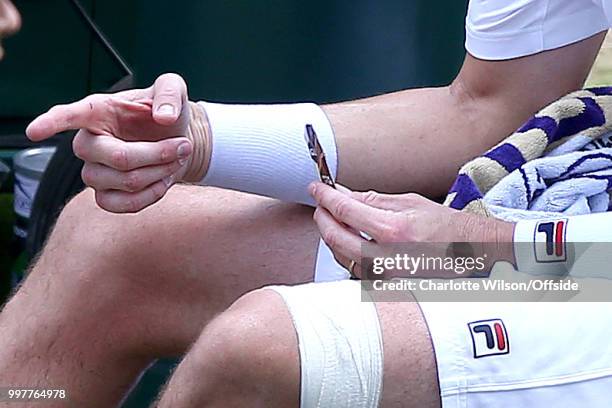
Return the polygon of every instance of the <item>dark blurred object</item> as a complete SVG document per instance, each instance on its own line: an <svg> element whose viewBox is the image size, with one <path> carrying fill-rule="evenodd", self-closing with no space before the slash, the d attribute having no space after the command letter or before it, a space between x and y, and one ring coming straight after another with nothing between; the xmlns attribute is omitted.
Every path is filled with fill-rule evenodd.
<svg viewBox="0 0 612 408"><path fill-rule="evenodd" d="M4 162L0 161L0 189L4 182L8 177L10 173L10 169Z"/></svg>
<svg viewBox="0 0 612 408"><path fill-rule="evenodd" d="M73 133L58 135L59 141L55 155L51 160L40 184L32 209L27 236L26 250L30 260L41 250L52 227L57 217L68 200L82 190L84 186L80 176L83 162L74 156L71 148Z"/></svg>
<svg viewBox="0 0 612 408"><path fill-rule="evenodd" d="M22 150L14 156L13 161L14 189L14 209L16 217L16 221L14 229L15 237L21 244L22 249L25 249L25 244L28 228L32 214L32 208L41 180L50 161L56 151L56 147L46 146L42 147L38 146L31 148Z"/></svg>

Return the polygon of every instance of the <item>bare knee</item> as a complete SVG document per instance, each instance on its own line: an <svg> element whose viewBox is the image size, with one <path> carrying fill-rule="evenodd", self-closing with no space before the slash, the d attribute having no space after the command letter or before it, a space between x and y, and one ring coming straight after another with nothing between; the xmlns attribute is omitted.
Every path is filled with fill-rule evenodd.
<svg viewBox="0 0 612 408"><path fill-rule="evenodd" d="M189 387L189 391L199 393L198 399L191 400L203 404L234 406L241 401L248 400L251 406L299 406L299 357L297 341L291 318L281 297L271 290L264 289L251 292L237 300L227 311L216 318L205 330L177 371L167 391L168 397L179 394L184 394L184 389L195 379L194 387Z"/></svg>
<svg viewBox="0 0 612 408"><path fill-rule="evenodd" d="M77 298L101 305L112 298L114 302L122 301L116 295L128 281L120 278L125 275L129 264L127 255L135 249L129 237L130 223L117 217L121 217L104 211L97 206L92 189L86 189L68 202L62 211L26 283L32 286L40 282L47 282L46 287L52 297L54 290L62 293L67 308L70 300L77 302Z"/></svg>
<svg viewBox="0 0 612 408"><path fill-rule="evenodd" d="M118 260L118 256L131 251L131 241L125 239L130 232L133 222L128 218L107 212L97 206L93 190L88 188L78 194L69 201L60 214L43 250L43 254L58 251L52 255L55 259L62 253L73 258L84 258L88 260L90 265L96 266L100 259Z"/></svg>
<svg viewBox="0 0 612 408"><path fill-rule="evenodd" d="M157 264L158 260L155 256L156 246L162 245L163 236L153 226L157 225L155 211L136 214L114 214L101 209L96 203L93 190L87 188L68 202L59 217L41 256L41 261L50 260L55 263L62 259L67 267L58 272L77 273L80 277L95 281L102 278L107 282L117 280L124 283L138 279L142 282L147 282L152 276L148 272L157 272L152 268L146 266ZM133 270L140 272L134 275Z"/></svg>
<svg viewBox="0 0 612 408"><path fill-rule="evenodd" d="M263 289L248 293L236 301L228 310L213 321L198 341L195 358L202 364L207 359L219 377L230 380L242 377L251 380L276 377L280 374L287 374L297 367L298 350L297 341L289 313L281 297L272 290Z"/></svg>

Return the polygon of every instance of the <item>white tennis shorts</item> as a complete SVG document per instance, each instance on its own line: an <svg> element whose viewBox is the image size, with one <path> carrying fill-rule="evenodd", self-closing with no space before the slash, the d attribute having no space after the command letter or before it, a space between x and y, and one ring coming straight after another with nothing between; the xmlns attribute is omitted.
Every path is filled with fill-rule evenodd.
<svg viewBox="0 0 612 408"><path fill-rule="evenodd" d="M443 408L491 407L500 408L535 407L576 408L612 408L612 303L438 303L422 302L421 306L432 337L436 357ZM284 299L293 318L298 335L302 368L302 407L377 407L382 387L382 338L374 304L361 301L359 282L345 280L333 283L317 283L292 287L273 287ZM326 247L320 245L316 276L318 281L328 281L348 276L329 253Z"/></svg>

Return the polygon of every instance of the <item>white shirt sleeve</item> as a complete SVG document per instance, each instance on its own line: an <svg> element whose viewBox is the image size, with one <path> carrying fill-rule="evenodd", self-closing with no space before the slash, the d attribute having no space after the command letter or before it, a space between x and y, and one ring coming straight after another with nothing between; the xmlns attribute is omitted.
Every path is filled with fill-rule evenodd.
<svg viewBox="0 0 612 408"><path fill-rule="evenodd" d="M470 0L466 21L466 50L474 57L487 60L501 60L515 58L557 48L582 40L611 27L600 0Z"/></svg>

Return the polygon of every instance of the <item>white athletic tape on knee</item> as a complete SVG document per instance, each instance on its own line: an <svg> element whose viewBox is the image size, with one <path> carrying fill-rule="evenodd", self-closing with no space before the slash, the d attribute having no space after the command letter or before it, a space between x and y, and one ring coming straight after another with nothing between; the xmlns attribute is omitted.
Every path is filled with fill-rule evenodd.
<svg viewBox="0 0 612 408"><path fill-rule="evenodd" d="M312 124L318 136L327 158L331 173L335 179L337 171L337 153L333 131L325 114L317 105L310 103L279 105L232 105L200 102L206 111L212 132L212 156L208 171L202 182L204 184L237 190L280 199L284 201L315 205L312 197L308 194L307 187L313 181L320 179L310 156L304 137L305 124Z"/></svg>
<svg viewBox="0 0 612 408"><path fill-rule="evenodd" d="M360 284L355 281L339 281L341 282L318 283L290 287L286 286L270 287L282 296L291 314L298 338L301 368L301 407L368 408L378 407L382 389L383 367L383 351L381 330L376 310L373 302L362 302L360 296Z"/></svg>

